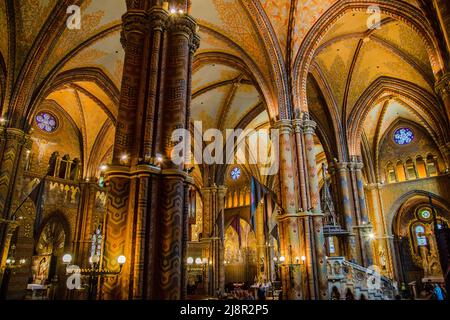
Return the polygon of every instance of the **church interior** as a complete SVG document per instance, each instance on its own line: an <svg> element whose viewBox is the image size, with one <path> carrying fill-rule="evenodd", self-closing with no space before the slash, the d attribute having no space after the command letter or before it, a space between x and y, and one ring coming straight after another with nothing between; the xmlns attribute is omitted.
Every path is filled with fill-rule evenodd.
<svg viewBox="0 0 450 320"><path fill-rule="evenodd" d="M262 290L268 300L357 300L430 299L429 285L449 290L450 153L450 1L446 0L185 0L0 0L0 300L161 300L259 298ZM261 154L244 137L226 139L227 146L231 142L231 161L195 161L209 153L213 159L230 149L208 148L209 143L230 131L269 132L270 147L261 157L276 156L275 172L259 161ZM189 137L200 136L199 148L186 151L193 157L181 164L173 162L174 150L189 139L172 139L177 129L187 130ZM240 143L248 161L240 161L234 153Z"/></svg>

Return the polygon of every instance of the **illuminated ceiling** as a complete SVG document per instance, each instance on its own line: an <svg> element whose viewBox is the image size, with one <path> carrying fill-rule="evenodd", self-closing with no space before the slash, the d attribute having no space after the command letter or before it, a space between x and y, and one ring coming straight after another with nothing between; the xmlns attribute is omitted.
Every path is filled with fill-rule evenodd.
<svg viewBox="0 0 450 320"><path fill-rule="evenodd" d="M243 126L260 126L276 119L280 95L280 74L286 76L286 64L294 60L312 28L331 6L337 4L336 0L248 0L194 0L190 9L200 27L201 45L196 54L196 60L203 60L194 67L193 85L192 121L201 120L205 129L215 127L223 130ZM384 15L381 30L367 30L367 14L363 11L348 11L336 20L317 46L311 68L312 78L308 80L308 96L311 112L319 124L324 145L336 146L340 128L345 128L355 105L370 85L381 77L399 79L413 84L433 96L434 76L423 40L415 30L405 23ZM110 0L85 0L81 2L82 30L70 30L60 23L51 43L44 51L44 55L28 90L33 93L40 88L48 86L62 74L90 68L99 69L119 91L120 87L124 54L120 39L121 16L126 12L125 1L115 0L113 7ZM11 85L27 66L29 56L37 52L38 44L49 31L53 15L67 16L61 2L54 0L19 0L14 2L17 7L8 9L6 0L0 0L0 30L7 30L0 38L0 51L9 71L8 80ZM119 106L105 91L92 82L76 80L42 98L53 100L73 118L83 136L83 149L86 156L91 154L97 136L106 122L113 122ZM382 107L379 103L374 105L369 117L374 120L363 130L372 145L376 144L376 132L385 130L386 124L401 116L422 125L429 120L417 118L407 106L410 102L395 98L382 118L377 115ZM8 10L15 11L14 32L7 22ZM5 107L11 98L10 86L6 86ZM418 10L417 0L409 0L410 10ZM108 133L105 145L112 146L113 133ZM10 56L11 51L10 46L15 47L15 57ZM324 146L339 155L339 146L334 149Z"/></svg>

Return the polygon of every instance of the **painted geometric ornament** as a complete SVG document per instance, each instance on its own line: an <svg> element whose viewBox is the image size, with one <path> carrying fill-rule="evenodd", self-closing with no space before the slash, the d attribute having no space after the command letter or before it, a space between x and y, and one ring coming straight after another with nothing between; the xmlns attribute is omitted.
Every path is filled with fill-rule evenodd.
<svg viewBox="0 0 450 320"><path fill-rule="evenodd" d="M412 143L414 139L414 134L412 130L410 128L404 127L405 128L400 128L395 131L394 134L394 142L399 145L407 145Z"/></svg>
<svg viewBox="0 0 450 320"><path fill-rule="evenodd" d="M56 130L57 126L57 121L56 117L51 114L47 112L41 112L39 113L38 113L35 119L38 127L45 132L50 133L54 132Z"/></svg>

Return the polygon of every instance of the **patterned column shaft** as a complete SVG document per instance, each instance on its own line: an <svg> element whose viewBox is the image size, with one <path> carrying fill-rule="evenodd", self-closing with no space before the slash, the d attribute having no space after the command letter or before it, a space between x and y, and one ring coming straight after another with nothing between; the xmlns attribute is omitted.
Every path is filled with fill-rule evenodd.
<svg viewBox="0 0 450 320"><path fill-rule="evenodd" d="M383 267L385 268L384 272L390 277L394 276L393 275L393 269L392 264L391 253L389 247L389 241L386 236L387 236L386 229L384 223L384 219L382 210L380 206L380 202L378 186L377 184L372 184L367 187L370 197L373 216L375 231L378 239L374 242L378 245L375 249L377 260L377 264L383 271Z"/></svg>
<svg viewBox="0 0 450 320"><path fill-rule="evenodd" d="M281 275L283 287L283 291L284 299L293 300L300 300L305 298L307 290L307 286L305 286L302 280L302 270L299 264L301 262L296 259L303 255L301 239L303 235L302 225L298 223L299 221L297 214L285 215L279 219L281 250L281 255L286 259L281 265Z"/></svg>
<svg viewBox="0 0 450 320"><path fill-rule="evenodd" d="M145 78L143 74L146 68L144 56L148 35L148 18L146 13L137 9L144 7L134 2L129 4L134 10L125 14L123 19L122 42L125 50L125 54L120 103L114 148L113 163L120 164L124 155L136 162L138 149L136 142L136 128L140 125L137 120L140 108L142 111L142 100L144 96ZM135 195L131 191L131 182L129 177L125 174L116 176L112 175L108 178L107 218L106 224L104 264L106 268L113 270L118 269L117 257L122 254L126 255L128 262L124 267L122 274L118 277L106 279L102 288L103 299L124 299L128 298L129 291L126 284L131 272L131 264L134 264L134 255L131 255L129 229L133 224L133 211L129 212L129 198L134 199Z"/></svg>
<svg viewBox="0 0 450 320"><path fill-rule="evenodd" d="M184 177L180 174L168 173L163 177L161 195L161 208L159 226L159 240L158 244L159 250L159 254L157 260L158 266L155 272L157 281L156 285L155 298L161 300L177 300L181 298L182 275L182 269L185 261L182 261L182 246L184 213L184 206L185 202L184 195Z"/></svg>
<svg viewBox="0 0 450 320"><path fill-rule="evenodd" d="M182 239L185 226L183 224L185 212L184 207L185 202L184 195L184 178L181 165L176 165L170 161L172 148L176 145L171 140L172 132L177 129L185 128L187 123L189 82L190 77L191 47L195 37L197 26L194 20L189 15L174 15L169 17L168 36L166 56L164 108L162 116L163 122L162 142L165 161L163 165L162 189L160 229L159 264L159 268L156 272L159 279L157 294L157 299L180 299L183 281L182 276L182 269L185 261L181 261L182 257Z"/></svg>
<svg viewBox="0 0 450 320"><path fill-rule="evenodd" d="M15 211L14 203L18 201L21 183L20 182L25 163L24 162L26 151L31 148L29 136L20 129L0 127L0 189L0 217L9 220ZM12 236L10 226L0 223L0 267L5 265L9 250ZM0 279L4 275L0 274Z"/></svg>
<svg viewBox="0 0 450 320"><path fill-rule="evenodd" d="M148 158L155 155L156 142L155 139L155 126L159 116L158 107L160 101L159 96L160 91L163 81L163 65L164 61L161 53L164 48L164 33L168 17L168 12L159 8L153 8L149 13L149 21L150 19L152 33L151 34L152 39L151 43L149 67L149 80L147 98L147 104L144 111L146 120L145 121L144 137L143 141L144 145L143 157Z"/></svg>
<svg viewBox="0 0 450 320"><path fill-rule="evenodd" d="M299 185L301 200L300 198L300 203L301 211L306 211L309 207L308 205L306 173L304 151L304 147L303 131L302 124L301 120L294 120L294 126L297 145L297 152L299 172Z"/></svg>
<svg viewBox="0 0 450 320"><path fill-rule="evenodd" d="M20 167L20 160L24 151L22 147L26 144L29 139L29 136L25 134L22 130L13 128L0 128L1 132L0 133L3 145L1 157L0 168L0 217L7 217L9 213L9 210L12 204L15 183L17 172Z"/></svg>
<svg viewBox="0 0 450 320"><path fill-rule="evenodd" d="M181 256L182 266L182 272L181 277L182 281L181 286L181 292L180 297L183 301L187 296L187 250L189 237L188 233L189 229L188 224L189 226L189 200L190 186L187 182L184 187L184 212L182 224L182 252Z"/></svg>
<svg viewBox="0 0 450 320"><path fill-rule="evenodd" d="M312 217L314 240L316 275L318 283L319 295L319 299L327 299L328 293L328 286L325 247L325 239L323 231L323 215L321 214L320 197L315 148L314 137L314 133L316 126L316 122L309 120L303 120L303 127L306 153L307 167L311 204L313 216Z"/></svg>
<svg viewBox="0 0 450 320"><path fill-rule="evenodd" d="M292 127L289 120L282 120L277 123L276 126L279 130L280 138L279 137L280 145L279 162L280 160L281 198L283 207L286 213L291 214L297 212L297 200L295 174L296 169L295 162L295 156L292 144Z"/></svg>
<svg viewBox="0 0 450 320"><path fill-rule="evenodd" d="M314 299L318 299L319 292L316 274L316 254L314 237L313 222L313 214L306 212L302 214L302 220L304 236L304 254L306 258L305 265L305 278L303 282L308 288L305 298Z"/></svg>
<svg viewBox="0 0 450 320"><path fill-rule="evenodd" d="M147 174L142 174L138 177L135 177L131 182L134 186L137 197L137 202L135 205L134 213L135 217L133 222L134 226L133 231L133 240L134 244L132 250L133 258L133 291L132 295L133 299L140 299L144 298L145 292L144 287L149 284L145 273L147 272L145 262L146 258L152 257L152 252L147 249L151 248L153 243L146 236L147 231L150 227L148 224L148 216L151 215L151 206L148 205L153 203L150 198L152 193L149 193L151 186L151 177Z"/></svg>
<svg viewBox="0 0 450 320"><path fill-rule="evenodd" d="M163 153L166 158L170 160L172 150L176 143L171 141L173 132L177 129L186 128L188 108L188 93L189 87L188 83L190 78L189 72L190 68L189 66L191 53L191 46L193 42L197 26L195 22L190 16L184 15L181 16L175 15L169 17L168 38L168 45L166 54L165 85L165 98L162 118L163 122L162 142L163 144ZM165 166L175 168L178 167L170 161L166 161ZM179 165L178 169L183 169Z"/></svg>
<svg viewBox="0 0 450 320"><path fill-rule="evenodd" d="M154 284L156 281L154 275L156 274L154 269L159 268L154 261L158 258L157 253L157 243L159 243L159 235L157 231L158 227L159 211L160 185L160 177L157 175L151 175L147 191L149 200L151 205L147 204L146 231L145 229L146 235L145 241L146 245L145 255L146 253L144 281L146 287L144 290L145 298L152 299L154 295Z"/></svg>
<svg viewBox="0 0 450 320"><path fill-rule="evenodd" d="M370 222L368 212L367 204L364 187L363 176L362 171L363 165L362 161L355 164L356 181L358 194L359 204L361 219L360 223L364 226L365 225L370 225ZM371 232L369 228L363 235L363 256L365 263L366 267L373 265L373 255L372 244L367 232Z"/></svg>
<svg viewBox="0 0 450 320"><path fill-rule="evenodd" d="M219 242L219 257L218 261L219 271L219 283L218 287L223 294L225 291L225 250L224 241L225 227L224 222L225 214L224 209L225 211L225 198L227 190L225 186L221 186L218 190L218 207L219 213L222 212L220 221L220 225L221 233L220 231L221 238Z"/></svg>
<svg viewBox="0 0 450 320"><path fill-rule="evenodd" d="M144 57L149 34L148 27L148 15L143 11L132 11L126 13L123 17L122 42L125 49L125 55L121 91L120 104L117 123L113 157L113 164L119 164L124 161L123 156L128 156L132 161L137 163L139 149L138 144L137 130L136 129L140 127L142 119L143 102L145 94L146 77L142 75L146 70Z"/></svg>
<svg viewBox="0 0 450 320"><path fill-rule="evenodd" d="M105 268L112 270L116 270L120 267L117 262L117 257L121 255L126 255L128 260L132 260L127 253L128 237L128 225L129 217L128 210L130 194L130 179L126 177L115 176L111 176L107 179L108 183L107 204L107 213L105 231L106 229L103 262ZM102 288L102 298L108 300L115 300L127 298L127 291L121 279L126 277L126 273L128 270L129 263L127 262L121 275L117 277L105 278Z"/></svg>
<svg viewBox="0 0 450 320"><path fill-rule="evenodd" d="M321 211L319 187L319 181L317 171L316 155L315 150L314 136L314 132L316 128L316 123L311 120L304 120L303 123L304 138L305 142L306 155L307 171L311 203L311 207L314 212L319 212Z"/></svg>
<svg viewBox="0 0 450 320"><path fill-rule="evenodd" d="M344 217L345 225L346 229L350 234L347 238L347 260L353 261L357 258L356 251L356 245L355 238L353 232L353 218L352 207L350 201L350 196L348 180L348 168L347 163L336 163L335 166L338 176L339 183L340 197L342 200L342 206Z"/></svg>
<svg viewBox="0 0 450 320"><path fill-rule="evenodd" d="M256 239L257 257L256 262L257 260L257 275L259 281L263 281L265 276L267 278L265 267L265 262L266 258L265 251L266 247L265 245L264 222L264 204L260 204L257 208L255 215L256 231Z"/></svg>
<svg viewBox="0 0 450 320"><path fill-rule="evenodd" d="M207 242L209 245L207 250L205 249L203 256L208 256L212 267L211 272L215 271L214 270L214 246L213 248L214 243L210 240L210 236L213 232L214 217L213 216L213 200L212 202L213 194L213 188L203 188L201 191L203 203L202 222L202 241ZM214 292L214 275L211 273L205 281L205 287L208 288L208 293L213 296Z"/></svg>

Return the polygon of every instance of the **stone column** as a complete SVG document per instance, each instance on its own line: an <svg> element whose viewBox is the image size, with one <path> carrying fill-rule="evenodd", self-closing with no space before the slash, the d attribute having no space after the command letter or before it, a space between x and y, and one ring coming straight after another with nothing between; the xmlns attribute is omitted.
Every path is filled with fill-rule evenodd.
<svg viewBox="0 0 450 320"><path fill-rule="evenodd" d="M450 123L450 73L446 73L437 81L435 86L435 90L438 96L442 99L443 105L446 111L447 119Z"/></svg>
<svg viewBox="0 0 450 320"><path fill-rule="evenodd" d="M187 276L188 272L187 267L187 256L189 236L189 230L190 232L189 223L189 210L190 202L189 204L190 196L190 188L193 183L193 178L188 177L184 189L184 212L182 224L183 225L182 246L181 263L182 261L182 273L181 280L182 278L181 291L181 297L180 295L181 300L185 300L187 297Z"/></svg>
<svg viewBox="0 0 450 320"><path fill-rule="evenodd" d="M316 128L316 122L306 119L303 122L303 128L306 154L306 158L308 178L313 222L313 232L315 254L316 278L318 282L318 298L322 300L328 300L328 285L326 261L325 240L323 229L323 215L321 211L320 197L315 148L314 137L314 132Z"/></svg>
<svg viewBox="0 0 450 320"><path fill-rule="evenodd" d="M224 241L225 227L224 223L225 213L225 198L227 190L226 186L220 186L218 189L218 198L217 200L219 213L222 212L219 223L220 232L219 249L218 247L219 252L218 261L218 268L219 276L218 287L223 294L225 291L225 250L225 245Z"/></svg>
<svg viewBox="0 0 450 320"><path fill-rule="evenodd" d="M97 190L96 183L88 182L82 182L80 185L81 194L80 199L80 204L77 219L77 223L75 227L74 244L74 248L73 255L75 259L73 263L83 268L83 267L88 266L88 261L90 254L90 243L92 234L94 230L93 220L96 192Z"/></svg>
<svg viewBox="0 0 450 320"><path fill-rule="evenodd" d="M105 181L108 187L107 211L104 257L101 265L111 270L118 270L117 256L126 255L127 261L120 276L113 278L106 278L102 286L102 299L132 299L134 294L132 289L133 273L132 266L136 257L134 256L133 247L135 229L135 201L139 192L133 180L131 165L137 165L139 161L140 145L140 130L145 102L146 82L150 34L149 17L142 3L132 3L133 8L123 16L123 26L121 38L125 53L122 83L113 155L113 162L105 176ZM137 278L138 282L144 280Z"/></svg>
<svg viewBox="0 0 450 320"><path fill-rule="evenodd" d="M202 190L203 208L203 236L202 241L209 243L209 258L211 265L211 277L208 284L209 292L210 295L215 295L217 290L221 290L223 294L225 287L225 275L224 252L224 215L225 203L226 187L222 186L218 187L214 186L215 187L203 188Z"/></svg>
<svg viewBox="0 0 450 320"><path fill-rule="evenodd" d="M337 176L339 189L339 196L342 202L341 205L343 211L344 217L345 227L349 234L347 237L346 251L348 261L356 261L357 257L356 250L356 245L355 236L353 230L354 223L353 222L353 216L352 207L350 201L350 195L348 179L348 164L343 162L338 162L334 164L334 168L337 172Z"/></svg>
<svg viewBox="0 0 450 320"><path fill-rule="evenodd" d="M296 213L298 208L298 200L296 192L296 166L294 148L292 138L293 128L290 120L280 120L275 126L279 131L279 145L280 149L279 156L279 160L280 164L279 169L280 170L281 198L282 205L285 212L289 214Z"/></svg>
<svg viewBox="0 0 450 320"><path fill-rule="evenodd" d="M196 35L197 24L189 15L182 14L169 16L167 34L167 46L165 70L165 82L164 111L162 115L163 129L161 136L163 156L167 160L163 162L162 190L160 228L159 265L155 273L159 281L157 285L158 289L155 298L160 299L180 299L180 287L183 282L181 278L181 268L185 261L180 262L182 241L183 226L182 224L184 212L184 185L185 175L183 169L183 165L179 165L172 162L172 153L175 143L171 141L173 132L178 129L185 128L188 122L191 71L192 57L191 53L194 41L194 47L198 47L198 39Z"/></svg>
<svg viewBox="0 0 450 320"><path fill-rule="evenodd" d="M267 280L267 275L265 266L266 258L266 250L264 228L264 208L265 204L261 203L257 208L255 215L256 240L257 256L257 271L258 281L262 281ZM262 278L266 277L266 279Z"/></svg>
<svg viewBox="0 0 450 320"><path fill-rule="evenodd" d="M204 256L209 258L210 266L212 267L208 267L208 276L205 280L205 287L207 290L207 294L212 295L214 294L214 278L212 273L214 272L213 263L214 263L213 244L211 238L213 231L213 225L215 221L214 215L212 214L213 208L213 192L212 188L203 188L201 191L203 207L202 230L202 236L200 240L202 243L206 243L204 252Z"/></svg>
<svg viewBox="0 0 450 320"><path fill-rule="evenodd" d="M308 288L306 284L306 276L300 265L300 257L302 256L304 246L303 239L303 231L300 216L297 212L292 214L285 214L279 217L279 225L281 248L281 256L285 259L280 266L281 279L283 288L283 295L284 299L293 300L300 300L308 298Z"/></svg>
<svg viewBox="0 0 450 320"><path fill-rule="evenodd" d="M13 197L15 189L15 181L17 176L17 172L21 166L19 165L24 152L27 151L22 148L30 139L29 135L28 135L20 129L0 127L0 161L0 217L6 218L13 202Z"/></svg>
<svg viewBox="0 0 450 320"><path fill-rule="evenodd" d="M370 232L372 231L372 227L369 218L367 204L365 194L363 178L362 172L363 164L362 162L357 162L355 165L356 185L357 189L358 199L360 214L360 231L363 231L362 236L362 243L361 245L363 249L363 260L364 266L368 267L373 265L373 253L371 240L369 236Z"/></svg>
<svg viewBox="0 0 450 320"><path fill-rule="evenodd" d="M389 248L389 244L388 233L385 225L383 213L380 205L379 184L371 184L367 186L367 190L370 202L370 206L372 214L372 221L375 221L374 226L374 233L376 236L376 240L374 240L375 245L372 247L375 251L373 255L374 259L376 258L377 265L378 265L384 274L391 278L393 277L392 260L391 256L391 252Z"/></svg>
<svg viewBox="0 0 450 320"><path fill-rule="evenodd" d="M304 233L305 249L304 249L306 261L302 262L305 269L304 285L308 288L305 298L314 299L318 299L318 284L315 278L316 271L315 258L316 260L314 237L314 233L312 229L313 223L313 213L307 210L310 208L309 187L309 181L307 175L307 167L304 131L303 130L303 121L300 119L295 119L293 123L294 123L295 134L297 146L297 154L299 173L300 205L300 214L302 221Z"/></svg>
<svg viewBox="0 0 450 320"><path fill-rule="evenodd" d="M296 173L296 156L293 142L293 128L290 120L282 120L275 124L279 132L280 152L279 152L281 195L281 201L284 212L279 218L280 244L281 255L286 259L280 267L281 278L283 286L283 294L285 299L298 300L305 298L305 288L302 282L302 273L300 268L292 266L295 262L295 257L299 257L303 255L304 245L302 236L303 232L299 229L303 226L299 223L298 202L296 184L297 180Z"/></svg>
<svg viewBox="0 0 450 320"><path fill-rule="evenodd" d="M0 125L0 221L8 221L16 219L18 217L13 217L21 189L22 174L25 166L26 151L31 148L30 138L28 134L19 129L13 128L6 128ZM0 223L0 266L4 266L6 262L11 242L12 232L11 223ZM3 273L2 271L0 278L2 278Z"/></svg>
<svg viewBox="0 0 450 320"><path fill-rule="evenodd" d="M308 204L308 196L307 198L308 193L307 186L308 188L307 179L307 172L305 157L304 139L303 132L302 120L296 119L294 123L295 136L297 145L297 155L299 171L299 175L300 195L300 203L299 203L301 211L307 211L309 207Z"/></svg>
<svg viewBox="0 0 450 320"><path fill-rule="evenodd" d="M189 115L191 68L193 53L198 46L197 26L194 20L184 12L171 15L156 3L149 8L149 1L128 2L129 10L123 17L122 41L125 49L124 71L112 165L107 173L108 197L104 264L110 270L118 269L117 256L123 254L128 258L120 276L113 279L107 279L103 286L103 299L180 299L184 293L184 263L187 221L186 198L186 185L189 179L182 164L173 164L171 152L178 142L171 141L173 130L187 128Z"/></svg>

